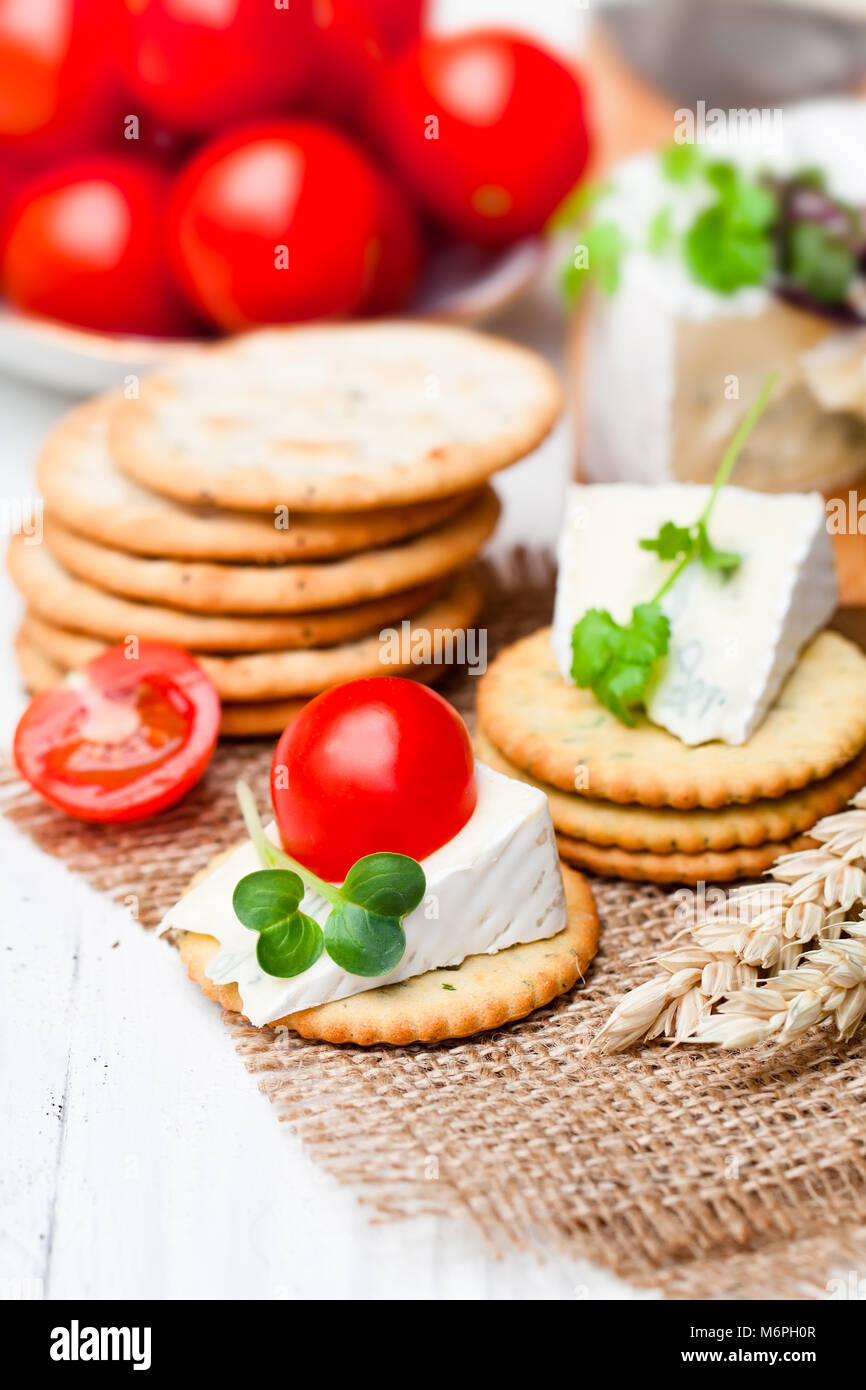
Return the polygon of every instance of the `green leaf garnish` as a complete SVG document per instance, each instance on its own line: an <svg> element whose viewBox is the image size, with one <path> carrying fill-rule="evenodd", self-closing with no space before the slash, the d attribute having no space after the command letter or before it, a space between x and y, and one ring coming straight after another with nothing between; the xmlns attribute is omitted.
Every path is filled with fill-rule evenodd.
<svg viewBox="0 0 866 1390"><path fill-rule="evenodd" d="M597 699L630 727L636 723L635 709L642 705L644 693L657 660L667 652L670 633L669 621L656 602L634 606L630 623L618 625L607 610L589 609L572 632L572 675L579 686L591 688Z"/></svg>
<svg viewBox="0 0 866 1390"><path fill-rule="evenodd" d="M663 174L670 182L680 184L688 183L701 172L705 164L704 152L697 144L686 142L681 143L675 142L665 148L660 154L660 164Z"/></svg>
<svg viewBox="0 0 866 1390"><path fill-rule="evenodd" d="M742 557L737 552L720 550L714 547L709 537L705 520L700 520L697 525L698 558L704 567L713 570L717 570L727 574L731 573L739 567Z"/></svg>
<svg viewBox="0 0 866 1390"><path fill-rule="evenodd" d="M694 543L691 528L679 526L668 520L661 527L656 537L639 541L640 548L649 551L655 551L661 560L672 561L691 551Z"/></svg>
<svg viewBox="0 0 866 1390"><path fill-rule="evenodd" d="M312 967L325 949L337 965L348 972L365 978L385 975L395 968L405 952L406 940L401 920L419 905L426 891L426 877L420 864L409 856L385 852L364 856L352 866L341 888L324 881L270 842L264 833L251 790L241 781L236 788L246 826L263 868L245 876L235 887L232 906L243 925L260 933L255 955L263 972L279 978L293 977ZM307 887L331 903L332 910L323 927L299 908Z"/></svg>
<svg viewBox="0 0 866 1390"><path fill-rule="evenodd" d="M379 915L366 908L348 902L334 908L325 925L325 946L331 958L348 973L364 977L373 977L389 973L399 962L404 953L406 943L405 934L398 918Z"/></svg>
<svg viewBox="0 0 866 1390"><path fill-rule="evenodd" d="M651 219L647 233L647 249L654 255L661 255L675 243L676 237L673 229L672 210L670 206L664 205L658 209Z"/></svg>
<svg viewBox="0 0 866 1390"><path fill-rule="evenodd" d="M684 246L685 259L693 278L698 282L722 294L731 294L740 288L763 284L773 270L775 254L772 238L766 230L748 223L737 222L723 206L717 204L700 214L686 235Z"/></svg>
<svg viewBox="0 0 866 1390"><path fill-rule="evenodd" d="M651 601L634 606L629 623L619 625L607 610L593 608L587 611L573 629L571 676L579 687L591 689L596 698L624 723L633 726L641 709L645 708L647 690L658 661L668 653L671 626L660 602L688 565L697 559L707 568L725 576L738 567L742 558L734 552L716 549L709 538L708 523L718 495L727 482L746 442L767 404L778 377L773 372L731 440L716 475L706 507L694 525L686 528L668 520L661 526L656 537L638 542L643 549L655 552L662 561L677 563Z"/></svg>
<svg viewBox="0 0 866 1390"><path fill-rule="evenodd" d="M762 284L768 279L775 265L776 253L773 230L779 215L779 205L775 194L763 182L748 175L731 163L716 161L703 166L702 172L717 196L715 201L698 215L686 235L683 246L684 257L694 279L722 294L730 294L745 286Z"/></svg>
<svg viewBox="0 0 866 1390"><path fill-rule="evenodd" d="M835 304L844 300L849 286L857 272L858 262L854 252L819 223L800 222L792 227L788 242L788 276L793 283L799 286L820 303Z"/></svg>
<svg viewBox="0 0 866 1390"><path fill-rule="evenodd" d="M294 872L275 869L262 869L245 876L236 886L233 895L233 910L244 926L259 933L256 951L258 963L264 972L285 979L305 972L321 955L324 945L323 932L315 920L298 910L305 889L301 878Z"/></svg>
<svg viewBox="0 0 866 1390"><path fill-rule="evenodd" d="M420 904L426 891L426 878L420 864L409 856L387 852L380 852L363 857L352 866L341 888L341 896L352 903L367 908L376 913L399 917L405 916Z"/></svg>
<svg viewBox="0 0 866 1390"><path fill-rule="evenodd" d="M575 303L590 278L605 294L613 295L619 287L622 260L627 248L627 243L619 227L612 221L592 223L582 230L582 242L576 246L572 260L565 267L562 273L562 287L568 302Z"/></svg>

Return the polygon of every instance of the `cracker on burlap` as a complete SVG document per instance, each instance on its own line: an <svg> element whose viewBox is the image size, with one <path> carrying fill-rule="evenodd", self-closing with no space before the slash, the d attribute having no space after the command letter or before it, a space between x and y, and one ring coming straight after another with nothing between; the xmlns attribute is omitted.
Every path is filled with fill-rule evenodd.
<svg viewBox="0 0 866 1390"><path fill-rule="evenodd" d="M386 509L327 514L292 510L287 517L283 508L260 514L184 505L135 483L117 468L108 449L107 424L115 399L110 396L85 401L61 420L48 435L37 463L37 479L48 515L62 526L101 545L142 555L190 560L267 562L329 558L391 544L441 524L466 506L475 494L464 493Z"/></svg>
<svg viewBox="0 0 866 1390"><path fill-rule="evenodd" d="M189 353L141 382L138 399L117 398L109 426L109 447L119 467L144 486L186 502L249 510L283 506L331 511L405 504L465 491L535 448L550 430L561 408L561 388L554 370L537 354L512 342L450 325L402 321L262 330Z"/></svg>
<svg viewBox="0 0 866 1390"><path fill-rule="evenodd" d="M306 1042L289 1031L257 1029L228 1014L239 1051L262 1089L317 1162L360 1195L380 1219L429 1214L471 1221L494 1247L559 1251L604 1265L631 1282L686 1299L826 1296L832 1270L862 1268L866 1252L866 1153L861 1142L866 1061L866 1031L844 1045L821 1033L807 1033L785 1049L762 1044L743 1054L708 1048L649 1045L625 1054L601 1055L587 1046L625 993L656 973L648 958L670 947L682 928L681 897L651 886L597 879L593 886L601 921L600 949L584 986L517 1023L466 1041L365 1050ZM134 894L144 924L158 923L197 870L243 833L233 785L243 775L264 805L272 750L268 743L222 743L202 783L181 803L147 824L109 827L71 823L9 774L1 790L8 816L43 848L122 902ZM506 569L490 572L491 596L484 613L493 652L550 618L554 566L543 554L514 552ZM466 678L442 688L470 718L478 679ZM180 968L167 954L165 971ZM155 1009L154 1027L166 1027Z"/></svg>
<svg viewBox="0 0 866 1390"><path fill-rule="evenodd" d="M546 794L555 828L564 836L596 846L666 855L675 852L687 855L765 845L771 841L784 841L808 831L819 819L842 809L866 782L866 750L832 776L780 797L708 810L700 807L684 812L672 808L608 802L560 790L533 777L504 756L481 729L476 729L474 741L479 758L504 774L534 786Z"/></svg>
<svg viewBox="0 0 866 1390"><path fill-rule="evenodd" d="M517 944L494 954L470 955L457 967L429 971L402 982L363 991L344 999L299 1011L272 1022L271 1027L289 1028L305 1039L370 1046L377 1044L404 1045L415 1042L433 1043L492 1029L524 1016L571 989L585 974L598 946L598 919L591 891L583 875L564 867L563 872L569 925L555 936L539 941ZM207 963L219 950L219 943L211 936L181 932L178 947L191 979L201 987L204 993L230 1011L242 1014L241 1000L236 985L216 985L206 974Z"/></svg>
<svg viewBox="0 0 866 1390"><path fill-rule="evenodd" d="M125 599L91 587L64 572L44 546L26 547L17 539L9 546L9 570L28 605L27 621L36 644L66 664L78 664L66 660L61 633L75 639L80 650L100 648L134 634L142 640L165 641L197 651L216 653L302 650L351 641L401 621L439 597L449 588L449 577L348 608L313 613L262 617L190 613Z"/></svg>
<svg viewBox="0 0 866 1390"><path fill-rule="evenodd" d="M46 561L41 566L38 584L32 575L38 563L27 554L37 547L18 546L13 562L30 592L61 588L64 571L93 589L180 611L179 623L186 611L214 615L309 614L335 608L351 611L354 606L422 585L460 568L476 556L495 528L500 508L493 489L487 487L462 513L423 535L391 546L341 559L273 565L241 565L146 558L98 545L46 520L44 530L47 551L63 567L48 586Z"/></svg>
<svg viewBox="0 0 866 1390"><path fill-rule="evenodd" d="M732 746L717 742L691 747L645 719L632 729L597 702L592 693L563 681L557 670L550 646L550 629L544 628L505 649L481 678L477 697L478 721L482 729L513 763L562 790L583 792L596 799L680 808L705 807L710 809L782 795L830 775L856 757L866 745L866 657L855 645L837 633L825 630L806 648L764 721L744 745Z"/></svg>
<svg viewBox="0 0 866 1390"><path fill-rule="evenodd" d="M211 677L222 699L231 703L265 702L315 694L337 683L379 675L410 675L422 681L434 680L441 666L455 663L466 643L460 636L476 621L484 595L477 570L459 573L440 597L408 617L406 630L386 626L383 631L394 635L383 641L379 634L327 647L242 653L235 656L213 656L194 650L195 657ZM76 670L106 649L107 642L63 630L31 615L23 623L24 638L58 665ZM132 628L127 635L143 637Z"/></svg>
<svg viewBox="0 0 866 1390"><path fill-rule="evenodd" d="M569 864L605 877L663 885L684 885L693 887L703 883L725 883L761 877L780 855L815 848L817 843L806 835L749 847L722 850L707 850L702 853L688 854L679 852L655 853L648 851L629 851L615 847L604 847L558 834L556 840L561 857Z"/></svg>

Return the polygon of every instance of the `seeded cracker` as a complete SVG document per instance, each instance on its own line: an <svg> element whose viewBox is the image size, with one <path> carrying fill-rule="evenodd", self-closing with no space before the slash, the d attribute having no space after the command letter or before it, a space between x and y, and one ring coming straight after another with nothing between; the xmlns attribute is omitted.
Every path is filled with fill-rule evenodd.
<svg viewBox="0 0 866 1390"><path fill-rule="evenodd" d="M715 742L692 748L644 720L635 729L625 726L597 702L591 692L569 685L559 675L551 652L549 629L543 629L503 650L479 682L477 705L479 725L496 746L517 766L563 790L581 792L596 799L689 809L698 806L713 808L782 795L830 775L859 755L866 744L866 657L853 643L831 631L822 632L807 648L764 721L747 743L736 747Z"/></svg>
<svg viewBox="0 0 866 1390"><path fill-rule="evenodd" d="M367 990L349 997L295 1013L274 1022L308 1039L360 1045L426 1043L465 1037L523 1017L575 986L596 954L598 940L598 918L591 890L582 875L564 867L563 872L569 923L558 935L538 941L515 945L492 955L471 955L457 968L433 970L394 985ZM205 973L206 964L219 950L218 942L209 936L186 932L179 940L180 954L191 978L208 996L230 1011L243 1014L236 986L216 986ZM204 872L205 876L225 855L220 854Z"/></svg>
<svg viewBox="0 0 866 1390"><path fill-rule="evenodd" d="M269 510L278 505L327 511L384 507L440 497L471 488L535 448L552 428L561 407L561 389L554 370L537 354L510 342L457 327L403 321L266 330L196 351L142 381L139 399L118 399L109 426L110 447L120 469L144 486L185 502L248 510Z"/></svg>

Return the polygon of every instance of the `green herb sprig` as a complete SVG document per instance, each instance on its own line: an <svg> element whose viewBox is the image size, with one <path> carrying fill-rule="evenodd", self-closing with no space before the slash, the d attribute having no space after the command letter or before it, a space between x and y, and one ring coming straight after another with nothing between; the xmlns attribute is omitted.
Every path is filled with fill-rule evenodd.
<svg viewBox="0 0 866 1390"><path fill-rule="evenodd" d="M241 878L233 893L233 910L244 926L259 933L256 951L257 963L266 974L286 979L306 972L325 951L339 967L351 974L369 978L387 974L399 963L407 945L402 920L421 903L427 888L423 867L409 856L384 852L364 856L353 865L340 888L321 879L270 842L265 835L251 789L241 780L236 789L245 824L263 868ZM330 903L332 910L323 927L299 907L308 887Z"/></svg>
<svg viewBox="0 0 866 1390"><path fill-rule="evenodd" d="M716 549L709 537L709 521L719 493L728 482L744 446L768 402L779 376L772 373L730 442L714 480L708 501L698 520L689 528L666 520L655 537L639 541L642 549L655 552L661 561L676 562L673 569L651 600L634 606L630 622L619 625L608 611L594 608L587 611L573 629L571 675L579 687L591 689L598 700L626 725L635 726L638 712L644 708L647 688L658 661L667 654L670 638L670 623L660 604L687 566L696 561L723 577L731 574L742 562L738 553Z"/></svg>

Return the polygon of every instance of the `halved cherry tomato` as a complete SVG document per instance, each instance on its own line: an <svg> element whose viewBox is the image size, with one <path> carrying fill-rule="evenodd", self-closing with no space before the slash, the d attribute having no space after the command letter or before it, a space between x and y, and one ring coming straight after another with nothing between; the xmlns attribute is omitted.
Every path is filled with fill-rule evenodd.
<svg viewBox="0 0 866 1390"><path fill-rule="evenodd" d="M101 331L163 336L190 332L193 318L174 286L166 266L168 247L166 205L170 195L170 177L154 163L130 157L94 156L68 162L23 184L5 219L0 279L10 300L23 310Z"/></svg>
<svg viewBox="0 0 866 1390"><path fill-rule="evenodd" d="M378 174L363 151L342 134L312 120L290 120L247 127L203 146L180 175L172 202L173 244L179 279L195 307L221 329L235 331L258 324L290 322L354 312L368 288L379 255L380 197Z"/></svg>
<svg viewBox="0 0 866 1390"><path fill-rule="evenodd" d="M587 161L588 143L581 88L573 74L552 54L512 34L493 31L480 31L450 36L429 36L386 65L367 114L368 122L417 200L459 236L495 247L538 232L577 181Z"/></svg>
<svg viewBox="0 0 866 1390"><path fill-rule="evenodd" d="M419 219L409 198L391 178L380 175L380 231L381 253L373 275L373 279L358 312L370 316L382 316L394 313L404 308L410 299L417 285L424 257L424 245Z"/></svg>
<svg viewBox="0 0 866 1390"><path fill-rule="evenodd" d="M71 815L88 821L117 822L143 819L177 802L200 779L214 751L220 723L220 700L212 681L188 653L164 643L144 642L112 647L53 689L37 694L20 720L14 738L14 757L19 772L48 802Z"/></svg>
<svg viewBox="0 0 866 1390"><path fill-rule="evenodd" d="M356 859L373 852L399 852L421 860L452 839L471 817L477 800L473 750L466 725L451 705L430 689L404 678L386 677L349 682L318 695L291 721L277 745L271 772L272 801L281 839L287 852L318 875L332 882L342 881Z"/></svg>
<svg viewBox="0 0 866 1390"><path fill-rule="evenodd" d="M308 80L313 37L312 0L176 0L123 0L123 33L126 80L150 111L168 126L199 133L219 130L237 122L285 110Z"/></svg>

